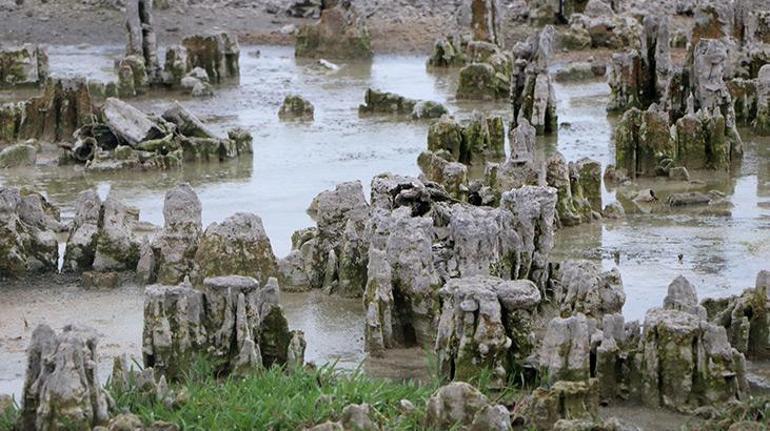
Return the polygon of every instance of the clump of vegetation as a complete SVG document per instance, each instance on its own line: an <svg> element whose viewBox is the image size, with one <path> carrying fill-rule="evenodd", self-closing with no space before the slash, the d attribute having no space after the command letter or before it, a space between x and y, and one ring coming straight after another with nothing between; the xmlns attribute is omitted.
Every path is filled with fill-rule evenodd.
<svg viewBox="0 0 770 431"><path fill-rule="evenodd" d="M110 384L106 385L116 401L117 411L136 413L147 425L158 420L175 423L186 430L238 429L294 430L312 426L329 420L338 421L343 408L350 404L368 403L372 411L372 418L387 430L407 430L424 429L425 408L429 398L444 381L432 377L429 382L401 381L370 377L359 370L338 370L333 364L317 368L303 368L288 372L281 367L260 370L248 376L215 378L214 365L205 359L198 358L180 383L171 386L173 391L185 394L185 402L172 406L156 399L135 386L123 388ZM472 383L489 393L489 376L482 375ZM404 409L400 400L409 400L415 409Z"/></svg>
<svg viewBox="0 0 770 431"><path fill-rule="evenodd" d="M0 405L0 431L9 431L13 430L18 418L19 414L19 410L18 405L13 404L9 406Z"/></svg>

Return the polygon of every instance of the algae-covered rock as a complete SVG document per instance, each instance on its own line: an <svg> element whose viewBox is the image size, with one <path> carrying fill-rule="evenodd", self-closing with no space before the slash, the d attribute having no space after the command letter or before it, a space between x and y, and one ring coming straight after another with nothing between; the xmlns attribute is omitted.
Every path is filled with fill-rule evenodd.
<svg viewBox="0 0 770 431"><path fill-rule="evenodd" d="M0 87L9 87L27 85L36 85L44 83L48 77L48 56L45 48L37 45L27 44L19 46L8 46L0 49Z"/></svg>
<svg viewBox="0 0 770 431"><path fill-rule="evenodd" d="M182 377L190 365L197 351L204 351L207 344L204 310L204 297L202 292L193 288L189 285L171 286L154 285L146 287L144 295L144 323L142 341L143 362L145 367L151 367L171 381Z"/></svg>
<svg viewBox="0 0 770 431"><path fill-rule="evenodd" d="M212 83L219 83L233 79L238 79L240 75L240 68L239 63L240 49L236 35L229 32L214 33L188 36L182 40L182 45L185 49L187 54L187 70L191 70L197 67L203 68Z"/></svg>
<svg viewBox="0 0 770 431"><path fill-rule="evenodd" d="M508 97L510 93L510 82L507 76L497 71L491 64L485 63L473 63L463 67L460 71L458 89L456 95L458 99L468 99L493 100L502 99Z"/></svg>
<svg viewBox="0 0 770 431"><path fill-rule="evenodd" d="M531 352L531 346L528 340L532 337L533 317L541 298L538 288L531 281L505 281L496 277L475 276L449 280L440 292L442 310L437 330L436 350L442 372L449 378L466 382L489 371L492 376L492 384L504 386L510 374L519 364L510 363L512 359L523 361Z"/></svg>
<svg viewBox="0 0 770 431"><path fill-rule="evenodd" d="M598 383L595 378L581 381L560 381L556 382L548 388L542 387L536 388L530 395L526 396L517 403L512 414L514 423L540 431L552 430L557 422L563 419L573 419L593 420L598 418L599 398Z"/></svg>
<svg viewBox="0 0 770 431"><path fill-rule="evenodd" d="M428 428L447 429L458 426L470 426L476 414L489 404L488 399L480 392L468 383L460 382L453 382L438 389L434 395L428 400L425 423Z"/></svg>
<svg viewBox="0 0 770 431"><path fill-rule="evenodd" d="M353 6L346 2L340 2L333 7L322 9L320 20L316 23L302 26L296 34L295 55L297 57L340 59L368 59L372 57L371 37L363 19L359 17Z"/></svg>
<svg viewBox="0 0 770 431"><path fill-rule="evenodd" d="M34 166L37 159L37 148L32 145L24 143L19 143L3 148L0 152L0 168L9 168L29 166Z"/></svg>
<svg viewBox="0 0 770 431"><path fill-rule="evenodd" d="M7 277L19 277L31 272L55 271L58 263L58 245L55 232L59 230L59 212L42 195L25 189L9 188L0 187L0 276Z"/></svg>
<svg viewBox="0 0 770 431"><path fill-rule="evenodd" d="M549 67L549 61L552 54L553 46L554 30L552 26L546 26L539 33L528 38L526 42L518 45L514 50L515 56L511 81L511 96L513 112L513 118L512 127L517 126L520 119L525 119L534 127L539 135L555 133L557 129L557 119L555 97Z"/></svg>
<svg viewBox="0 0 770 431"><path fill-rule="evenodd" d="M261 218L255 214L237 213L220 223L213 223L207 227L199 241L197 250L195 254L195 264L198 278L203 278L221 275L242 275L254 277L262 282L266 282L268 278L278 274L276 258L273 253L270 241L264 229Z"/></svg>
<svg viewBox="0 0 770 431"><path fill-rule="evenodd" d="M89 328L66 325L58 336L48 325L40 325L33 332L27 352L27 367L24 385L21 415L18 423L19 429L43 431L65 429L89 429L93 427L106 424L109 418L109 395L100 385L96 367L98 335L95 331Z"/></svg>
<svg viewBox="0 0 770 431"><path fill-rule="evenodd" d="M134 232L134 228L139 218L139 210L134 207L129 207L111 195L103 202L101 220L97 236L93 267L96 271L110 271L131 270L135 269L139 259L139 242Z"/></svg>
<svg viewBox="0 0 770 431"><path fill-rule="evenodd" d="M472 119L463 126L450 117L444 116L438 121L431 125L428 132L428 150L437 153L445 151L451 155L451 160L469 165L474 164L481 164L486 161L498 160L504 157L505 136L502 118L495 116L487 117L475 111Z"/></svg>
<svg viewBox="0 0 770 431"><path fill-rule="evenodd" d="M91 268L95 258L102 206L101 200L95 190L88 190L80 193L75 204L75 215L67 240L63 266L62 270L74 272L84 271Z"/></svg>
<svg viewBox="0 0 770 431"><path fill-rule="evenodd" d="M278 118L285 121L290 120L313 121L314 117L314 107L311 102L298 95L287 95L285 98L278 113Z"/></svg>

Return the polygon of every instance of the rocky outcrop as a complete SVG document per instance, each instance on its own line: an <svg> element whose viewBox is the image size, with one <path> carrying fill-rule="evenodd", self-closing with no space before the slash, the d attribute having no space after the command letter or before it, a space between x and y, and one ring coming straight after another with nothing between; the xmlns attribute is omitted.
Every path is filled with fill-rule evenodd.
<svg viewBox="0 0 770 431"><path fill-rule="evenodd" d="M286 121L294 120L307 121L313 121L315 109L311 102L298 95L289 95L285 97L278 114L279 119Z"/></svg>
<svg viewBox="0 0 770 431"><path fill-rule="evenodd" d="M524 186L502 194L501 207L511 211L514 217L514 226L521 242L512 275L516 279L528 279L535 282L544 297L549 274L549 256L554 244L553 236L557 193L553 188L537 186Z"/></svg>
<svg viewBox="0 0 770 431"><path fill-rule="evenodd" d="M473 40L487 42L499 45L504 44L500 32L501 12L497 0L472 0L471 5L471 27L473 35Z"/></svg>
<svg viewBox="0 0 770 431"><path fill-rule="evenodd" d="M598 383L594 378L583 381L559 381L547 388L541 387L537 388L529 395L525 397L517 403L512 414L514 424L541 431L557 429L555 425L563 419L592 421L598 418L599 396Z"/></svg>
<svg viewBox="0 0 770 431"><path fill-rule="evenodd" d="M239 275L253 277L263 283L270 277L278 276L278 267L269 238L264 229L261 218L257 214L243 213L237 213L220 223L213 223L209 225L200 237L194 256L194 263L197 281L209 277L228 275Z"/></svg>
<svg viewBox="0 0 770 431"><path fill-rule="evenodd" d="M70 142L75 131L81 126L92 123L94 119L94 114L89 89L84 79L56 79L50 78L45 81L40 95L18 103L9 103L0 105L0 142L13 143L30 139L51 143Z"/></svg>
<svg viewBox="0 0 770 431"><path fill-rule="evenodd" d="M167 169L181 167L182 163L188 161L222 161L248 155L252 152L250 134L240 129L234 129L228 132L228 138L218 138L192 113L176 103L167 109L160 118L148 116L132 106L118 99L108 98L103 105L98 121L80 128L75 133L75 142L69 149L68 155L73 162L85 163L86 169L96 171L110 171L122 169Z"/></svg>
<svg viewBox="0 0 770 431"><path fill-rule="evenodd" d="M75 214L66 244L63 267L61 271L70 272L77 272L91 270L96 252L98 234L102 211L102 202L95 190L88 190L80 193L75 204Z"/></svg>
<svg viewBox="0 0 770 431"><path fill-rule="evenodd" d="M591 351L589 322L583 314L578 314L563 318L554 318L548 325L538 353L538 361L541 368L552 383L560 380L575 381L587 380L590 376L590 357Z"/></svg>
<svg viewBox="0 0 770 431"><path fill-rule="evenodd" d="M186 51L187 63L187 71L199 67L205 70L210 81L216 84L239 78L240 74L239 58L241 53L236 34L228 32L217 32L213 33L188 36L182 40L182 45Z"/></svg>
<svg viewBox="0 0 770 431"><path fill-rule="evenodd" d="M435 347L442 372L447 378L462 381L470 381L486 371L492 374L492 384L503 387L510 377L532 350L534 315L541 300L540 290L532 281L505 281L496 277L482 276L472 276L449 280L439 292L441 307Z"/></svg>
<svg viewBox="0 0 770 431"><path fill-rule="evenodd" d="M593 165L599 162L589 161L582 161L577 164L568 164L562 155L557 152L546 161L545 174L546 184L557 190L557 202L556 206L557 222L562 226L571 226L589 222L598 217L599 212L593 208L597 206L601 207L600 193L596 193L596 186L602 182L597 176L597 169L585 169L581 172L578 167L589 163ZM588 199L587 195L593 198L594 202Z"/></svg>
<svg viewBox="0 0 770 431"><path fill-rule="evenodd" d="M504 406L494 405L480 392L475 388L467 383L461 382L454 382L439 388L436 392L428 401L426 410L425 427L432 429L457 429L506 431L511 429L510 419L507 414L507 410Z"/></svg>
<svg viewBox="0 0 770 431"><path fill-rule="evenodd" d="M468 60L465 51L468 45L470 37L462 35L456 35L448 37L440 38L435 42L432 53L427 62L428 67L435 68L443 68L464 66Z"/></svg>
<svg viewBox="0 0 770 431"><path fill-rule="evenodd" d="M452 118L447 116L442 117L439 121L432 123L428 131L427 146L429 151L438 154L446 154L447 159L453 162L458 162L468 165L481 165L485 162L502 159L505 155L505 142L504 125L501 117L487 117L479 113L474 113L473 118L467 123L461 125Z"/></svg>
<svg viewBox="0 0 770 431"><path fill-rule="evenodd" d="M366 284L366 273L368 242L368 234L365 230L369 212L369 206L366 202L360 182L340 183L334 190L325 191L315 197L307 211L318 227L298 232L294 234L292 251L289 256L281 261L282 274L290 283L290 287L294 289L322 288L329 293L333 292L343 296L358 297L363 294Z"/></svg>
<svg viewBox="0 0 770 431"><path fill-rule="evenodd" d="M37 272L56 271L58 262L58 244L56 238L56 232L62 229L59 223L59 211L53 206L41 195L30 190L4 187L0 187L0 277L19 277L29 273Z"/></svg>
<svg viewBox="0 0 770 431"><path fill-rule="evenodd" d="M93 264L93 269L100 272L111 271L134 270L139 260L139 241L134 232L135 227L139 219L139 212L138 208L128 206L110 195L104 202L101 209L101 218L98 232L96 236L96 245Z"/></svg>
<svg viewBox="0 0 770 431"><path fill-rule="evenodd" d="M757 77L756 84L757 101L756 108L756 116L753 125L755 131L761 135L770 135L770 64L762 66Z"/></svg>
<svg viewBox="0 0 770 431"><path fill-rule="evenodd" d="M142 67L146 70L146 74L151 80L156 81L160 78L160 68L158 56L157 37L155 31L153 19L153 0L128 0L125 4L126 27L128 39L126 49L126 56L135 56L142 62Z"/></svg>
<svg viewBox="0 0 770 431"><path fill-rule="evenodd" d="M195 258L202 232L201 215L202 209L200 201L195 192L189 184L181 184L166 193L163 210L164 220L163 229L150 241L142 247L137 272L144 283L157 283L167 285L175 285L183 281L186 277L194 274Z"/></svg>
<svg viewBox="0 0 770 431"><path fill-rule="evenodd" d="M538 135L557 133L556 102L549 67L549 60L552 55L553 47L554 30L552 26L546 26L540 33L531 37L524 43L517 44L514 48L514 58L511 86L511 94L513 117L512 127L518 126L520 119L525 119L535 128Z"/></svg>
<svg viewBox="0 0 770 431"><path fill-rule="evenodd" d="M666 113L658 109L655 104L645 111L634 108L630 109L624 114L615 131L616 167L625 170L631 179L640 176L654 176L660 173L666 173L663 168L670 165L676 157L675 147L670 137L669 122Z"/></svg>
<svg viewBox="0 0 770 431"><path fill-rule="evenodd" d="M614 13L607 3L602 0L591 0L588 4L592 6L601 5L590 9L586 9L585 13L573 14L569 20L569 27L560 31L560 44L563 48L575 50L598 48L623 49L629 47L638 48L639 36L643 31L636 14L628 13Z"/></svg>
<svg viewBox="0 0 770 431"><path fill-rule="evenodd" d="M770 358L770 297L767 293L770 289L770 273L762 270L757 276L755 288L745 290L742 294L722 299L709 299L703 302L711 322L725 328L731 346L751 359L765 359Z"/></svg>
<svg viewBox="0 0 770 431"><path fill-rule="evenodd" d="M422 101L411 99L392 93L384 92L369 88L366 92L364 98L364 104L360 105L358 109L360 115L387 114L403 116L409 116L413 119L428 119L439 118L448 113L448 109L439 103L431 101Z"/></svg>
<svg viewBox="0 0 770 431"><path fill-rule="evenodd" d="M623 112L628 109L634 107L644 110L654 103L659 104L666 100L672 69L669 43L668 17L645 16L643 31L640 38L641 43L638 50L633 50L613 55L610 69L609 82L611 90L608 110L612 111Z"/></svg>
<svg viewBox="0 0 770 431"><path fill-rule="evenodd" d="M25 44L20 46L6 46L0 50L0 88L7 87L30 85L39 85L47 81L48 75L48 55L46 49L41 46L29 44Z"/></svg>
<svg viewBox="0 0 770 431"><path fill-rule="evenodd" d="M585 0L528 0L529 12L529 18L532 23L538 25L555 24L568 22L573 14L584 12L589 1Z"/></svg>
<svg viewBox="0 0 770 431"><path fill-rule="evenodd" d="M605 315L621 313L626 297L619 271L615 269L603 273L596 264L583 260L567 260L560 263L552 278L553 290L553 304L557 309L557 314L570 316L580 313L601 323Z"/></svg>
<svg viewBox="0 0 770 431"><path fill-rule="evenodd" d="M43 431L65 429L90 429L96 426L106 424L109 418L109 396L100 384L96 369L98 336L94 330L68 325L57 335L48 325L40 325L33 332L27 352L27 367L24 385L21 414L18 423L19 429Z"/></svg>
<svg viewBox="0 0 770 431"><path fill-rule="evenodd" d="M37 159L37 148L33 145L25 143L21 143L19 144L14 144L4 148L0 152L0 169L22 167L34 166Z"/></svg>
<svg viewBox="0 0 770 431"><path fill-rule="evenodd" d="M641 399L645 404L655 407L664 407L680 411L689 411L702 405L714 405L744 398L747 388L744 356L729 344L726 328L707 322L704 311L698 311L694 288L683 279L677 279L669 288L669 293L663 307L647 311L640 347L641 354L639 368L641 379Z"/></svg>
<svg viewBox="0 0 770 431"><path fill-rule="evenodd" d="M531 280L537 292L544 291L548 276L547 263L552 241L555 192L548 189L525 189L512 191L503 197L504 205L499 208L480 207L459 203L450 204L448 194L435 184L422 182L414 178L380 175L372 181L372 208L367 230L370 234L369 258L369 273L365 303L367 310L366 348L377 353L391 347L416 345L428 347L434 344L435 327L441 302L440 288L451 280L472 277L498 277L504 280Z"/></svg>
<svg viewBox="0 0 770 431"><path fill-rule="evenodd" d="M197 351L204 351L207 343L204 315L204 301L202 292L188 285L172 286L152 285L145 288L144 313L144 323L142 341L143 360L145 367L151 367L171 380L182 377Z"/></svg>
<svg viewBox="0 0 770 431"><path fill-rule="evenodd" d="M300 337L293 343L301 345L305 342L299 334L291 334L280 306L277 280L273 278L261 285L254 278L239 276L225 276L204 279L202 289L193 289L188 283L177 286L152 285L146 288L145 295L143 342L144 367L152 367L172 380L180 378L196 355L209 355L216 365L219 374L244 374L262 366L285 365L290 355L294 364L300 364L305 360L299 356L305 350L292 346L292 337Z"/></svg>
<svg viewBox="0 0 770 431"><path fill-rule="evenodd" d="M371 44L371 38L365 23L349 2L339 2L332 7L322 9L320 20L316 23L302 26L296 34L295 55L297 57L340 59L370 59L373 55Z"/></svg>

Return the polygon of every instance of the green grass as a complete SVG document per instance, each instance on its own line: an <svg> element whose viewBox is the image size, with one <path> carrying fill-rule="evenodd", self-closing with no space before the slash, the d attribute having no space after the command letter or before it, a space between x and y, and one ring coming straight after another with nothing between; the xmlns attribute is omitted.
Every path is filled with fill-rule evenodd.
<svg viewBox="0 0 770 431"><path fill-rule="evenodd" d="M3 412L0 412L0 431L9 431L13 430L19 414L18 405L15 405Z"/></svg>
<svg viewBox="0 0 770 431"><path fill-rule="evenodd" d="M171 388L176 391L184 390L189 398L180 406L171 408L136 390L121 391L107 385L116 402L118 410L136 414L147 424L159 420L175 423L185 430L295 430L332 420L338 420L343 408L352 403L368 403L372 410L372 416L385 430L423 430L425 407L428 399L443 382L435 377L429 382L399 381L369 377L359 370L349 371L336 370L333 364L316 369L304 369L289 373L278 367L260 371L248 377L218 379L213 376L213 365L199 358L181 383ZM411 414L402 414L399 403L403 398L411 401L416 408ZM472 383L488 394L488 376L483 375ZM511 395L497 393L489 399L495 401Z"/></svg>
<svg viewBox="0 0 770 431"><path fill-rule="evenodd" d="M277 367L259 371L247 377L215 378L216 365L202 357L194 360L190 369L181 382L170 387L175 393L186 393L186 400L176 406L169 406L131 384L127 389L121 389L108 382L105 386L115 400L116 413L129 412L137 415L147 424L160 420L175 423L185 430L296 430L333 420L339 420L344 407L350 404L369 403L374 420L387 430L423 430L428 398L445 382L440 378L434 357L428 354L428 368L432 371L428 382L398 381L367 376L360 370L337 370L333 364L316 369L303 369L288 373L283 368ZM511 391L498 392L489 387L490 376L483 372L472 384L488 395L491 402L505 402L516 394ZM0 431L11 431L18 416L18 405L0 416ZM416 408L411 413L403 413L400 408L402 398L411 401Z"/></svg>

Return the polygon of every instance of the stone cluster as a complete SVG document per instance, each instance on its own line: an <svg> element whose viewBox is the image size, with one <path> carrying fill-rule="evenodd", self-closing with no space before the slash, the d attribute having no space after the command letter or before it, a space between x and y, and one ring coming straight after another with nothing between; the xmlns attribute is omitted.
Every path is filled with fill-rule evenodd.
<svg viewBox="0 0 770 431"><path fill-rule="evenodd" d="M27 367L23 392L22 407L18 421L18 429L44 431L66 429L90 429L96 426L108 424L111 398L100 385L96 367L98 334L93 329L68 325L64 327L61 333L57 334L47 325L40 325L33 332L27 352Z"/></svg>
<svg viewBox="0 0 770 431"><path fill-rule="evenodd" d="M125 23L127 35L127 42L125 56L115 61L115 70L117 75L116 94L121 97L132 97L146 92L149 87L169 87L185 89L196 97L209 96L213 94L212 85L239 78L240 74L239 62L240 50L237 38L233 33L216 31L188 36L183 39L180 45L171 46L166 49L164 63L160 65L157 37L154 25L152 0L128 0L125 9Z"/></svg>
<svg viewBox="0 0 770 431"><path fill-rule="evenodd" d="M644 30L641 40L641 51L634 50L613 55L610 73L610 110L624 113L615 132L616 164L628 177L667 175L672 168L705 169L727 171L742 154L742 141L737 129L738 111L744 118L749 107L748 95L753 87L727 80L731 66L730 39L693 38L687 63L681 68L675 68L671 65L667 19L649 16L644 19ZM732 93L741 103L734 104Z"/></svg>
<svg viewBox="0 0 770 431"><path fill-rule="evenodd" d="M404 97L393 93L385 92L369 88L366 92L364 98L364 103L359 106L358 111L360 115L365 115L388 114L402 116L408 116L414 119L432 119L439 118L449 113L447 108L438 102L416 100Z"/></svg>
<svg viewBox="0 0 770 431"><path fill-rule="evenodd" d="M635 13L617 13L606 0L590 0L584 3L585 7L581 13L572 13L567 22L569 26L559 32L559 41L562 48L577 50L592 48L602 48L621 49L631 46L637 46L639 36L643 30Z"/></svg>
<svg viewBox="0 0 770 431"><path fill-rule="evenodd" d="M58 79L48 78L43 85L42 94L21 102L13 102L0 104L0 143L14 143L31 139L52 143L71 140L74 132L81 127L93 123L95 114L88 86L84 79Z"/></svg>
<svg viewBox="0 0 770 431"><path fill-rule="evenodd" d="M299 95L287 95L284 100L278 113L279 119L283 121L313 121L314 117L315 109L311 102Z"/></svg>
<svg viewBox="0 0 770 431"><path fill-rule="evenodd" d="M183 376L196 355L205 354L215 361L218 375L227 374L242 375L263 366L286 365L290 356L295 363L303 364L304 358L304 340L294 341L295 336L301 337L301 333L291 333L279 303L279 289L277 279L271 278L262 285L255 278L240 276L222 276L204 279L202 289L196 289L185 283L176 286L160 285L148 286L145 291L144 322L142 349L145 367L150 367L170 380L177 380Z"/></svg>
<svg viewBox="0 0 770 431"><path fill-rule="evenodd" d="M459 123L453 117L444 116L429 126L427 141L427 152L422 153L418 159L418 163L426 176L433 181L439 182L437 176L433 175L433 158L431 154L449 162L458 162L468 166L472 165L483 166L485 162L501 160L505 157L505 130L502 118L498 116L486 116L475 111L472 118L464 124Z"/></svg>
<svg viewBox="0 0 770 431"><path fill-rule="evenodd" d="M538 135L557 133L558 122L555 98L551 75L549 69L549 60L552 55L553 49L554 27L546 26L539 34L531 36L526 42L517 44L514 48L514 58L511 82L511 98L513 113L512 128L518 125L522 119L526 119L530 125L534 127Z"/></svg>
<svg viewBox="0 0 770 431"><path fill-rule="evenodd" d="M0 49L0 88L4 87L25 86L35 86L44 83L48 77L48 57L46 49L41 46L29 44L25 44L20 46L8 46Z"/></svg>
<svg viewBox="0 0 770 431"><path fill-rule="evenodd" d="M322 7L320 19L317 23L304 25L298 31L296 35L295 56L299 58L361 59L370 59L373 55L370 35L363 18L359 17L357 12L350 2L341 1L335 3L330 7Z"/></svg>
<svg viewBox="0 0 770 431"><path fill-rule="evenodd" d="M251 135L240 129L234 129L228 132L228 138L219 138L212 132L193 114L177 103L168 108L160 117L149 116L117 98L108 98L101 108L95 121L76 130L74 134L75 142L67 147L65 160L85 164L86 170L107 171L123 169L169 169L181 167L183 163L197 161L210 162L232 159L252 154Z"/></svg>
<svg viewBox="0 0 770 431"><path fill-rule="evenodd" d="M562 265L556 278L559 282L556 302L562 316L554 318L549 323L537 356L540 369L552 382L563 381L596 384L597 399L609 401L617 397L639 400L651 407L663 407L688 413L701 406L712 406L733 400L745 399L747 388L744 355L730 345L725 328L707 321L705 308L698 304L695 289L685 278L679 277L671 283L662 308L655 308L647 312L642 332L637 322L625 323L620 311L625 299L617 272L600 273L588 263L569 262Z"/></svg>
<svg viewBox="0 0 770 431"><path fill-rule="evenodd" d="M58 263L58 244L55 235L63 230L58 209L47 201L45 197L40 194L30 190L7 187L0 187L0 278L13 277L20 277L29 273L55 271Z"/></svg>
<svg viewBox="0 0 770 431"><path fill-rule="evenodd" d="M261 283L266 283L269 278L278 275L278 265L260 217L249 213L236 213L220 223L212 223L203 231L201 221L201 204L193 189L188 184L182 184L166 193L163 212L165 221L163 228L141 244L138 253L138 261L135 267L140 281L146 284L157 283L168 285L175 285L188 278L197 286L210 277L237 275L255 278Z"/></svg>

